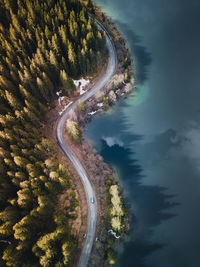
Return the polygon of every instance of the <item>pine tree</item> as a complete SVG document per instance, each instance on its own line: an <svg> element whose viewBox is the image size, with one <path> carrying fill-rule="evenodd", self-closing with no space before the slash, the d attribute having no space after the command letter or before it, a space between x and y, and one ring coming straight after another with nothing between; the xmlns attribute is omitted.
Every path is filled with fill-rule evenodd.
<svg viewBox="0 0 200 267"><path fill-rule="evenodd" d="M49 55L50 63L58 70L59 69L59 65L56 57L53 51L51 49Z"/></svg>
<svg viewBox="0 0 200 267"><path fill-rule="evenodd" d="M70 264L73 249L76 242L72 236L68 224L68 219L76 219L76 209L77 205L76 194L68 194L69 203L64 210L57 211L57 197L70 188L70 192L74 190L68 170L62 165L58 163L52 143L48 139L44 138L40 128L45 122L45 116L47 109L46 104L60 87L66 95L72 94L76 89L72 79L88 72L92 69L101 55L105 45L105 40L103 32L97 30L95 21L88 16L88 9L92 10L92 2L86 9L82 2L71 0L67 1L57 0L42 1L36 0L2 0L0 6L0 111L0 234L7 243L3 244L0 254L0 266L48 266L61 266ZM75 123L74 130L80 141L82 135Z"/></svg>
<svg viewBox="0 0 200 267"><path fill-rule="evenodd" d="M42 75L45 86L48 91L49 96L50 95L53 95L54 87L53 83L52 82L45 72L43 72Z"/></svg>
<svg viewBox="0 0 200 267"><path fill-rule="evenodd" d="M76 58L76 57L73 46L71 42L68 42L68 59L70 63L75 64Z"/></svg>
<svg viewBox="0 0 200 267"><path fill-rule="evenodd" d="M70 63L70 71L72 76L75 76L76 74L76 57L73 46L71 42L68 42L68 59Z"/></svg>
<svg viewBox="0 0 200 267"><path fill-rule="evenodd" d="M18 198L17 202L20 207L24 208L28 208L32 206L33 201L32 197L33 198L31 191L29 188L24 188L22 189L17 192Z"/></svg>
<svg viewBox="0 0 200 267"><path fill-rule="evenodd" d="M43 97L48 101L49 100L48 96L48 92L44 82L41 78L37 77L37 79L36 79L38 87Z"/></svg>
<svg viewBox="0 0 200 267"><path fill-rule="evenodd" d="M9 237L10 236L13 234L13 230L12 228L13 226L11 222L9 221L7 221L1 225L0 228L0 234L3 236Z"/></svg>
<svg viewBox="0 0 200 267"><path fill-rule="evenodd" d="M3 88L7 88L7 90L14 92L16 91L16 86L13 84L14 83L9 80L4 76L0 75L0 86Z"/></svg>
<svg viewBox="0 0 200 267"><path fill-rule="evenodd" d="M74 84L72 80L70 79L65 70L61 70L60 73L60 79L62 87L66 92L66 93L70 93L74 91L76 90L74 89L76 89Z"/></svg>
<svg viewBox="0 0 200 267"><path fill-rule="evenodd" d="M5 92L7 100L11 107L17 110L17 109L21 109L23 105L22 104L12 93L6 90L5 91Z"/></svg>
<svg viewBox="0 0 200 267"><path fill-rule="evenodd" d="M25 167L28 162L24 157L19 156L15 156L14 159L14 161L16 165L25 169Z"/></svg>

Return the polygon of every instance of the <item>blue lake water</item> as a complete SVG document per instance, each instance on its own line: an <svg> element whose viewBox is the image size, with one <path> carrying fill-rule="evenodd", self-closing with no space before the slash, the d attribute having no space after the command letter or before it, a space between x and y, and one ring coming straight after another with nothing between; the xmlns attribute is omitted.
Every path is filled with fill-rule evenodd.
<svg viewBox="0 0 200 267"><path fill-rule="evenodd" d="M200 267L200 126L200 0L98 0L98 4L113 21L127 41L134 63L136 74L136 88L128 99L120 101L107 114L95 116L86 129L86 135L97 150L103 157L116 171L123 189L126 200L133 216L131 224L132 228L128 237L119 248L116 267Z"/></svg>

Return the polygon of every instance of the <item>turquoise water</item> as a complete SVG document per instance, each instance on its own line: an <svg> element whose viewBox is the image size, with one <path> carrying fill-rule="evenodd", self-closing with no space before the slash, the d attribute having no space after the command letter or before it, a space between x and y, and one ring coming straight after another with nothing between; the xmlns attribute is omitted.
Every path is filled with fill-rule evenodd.
<svg viewBox="0 0 200 267"><path fill-rule="evenodd" d="M125 38L130 49L136 72L136 88L128 99L119 101L112 111L106 114L95 116L86 129L86 135L102 156L116 170L125 195L126 201L131 211L132 218L130 234L119 248L116 267L200 267L200 214L199 210L200 196L200 42L200 2L195 0L123 0L102 0L97 2L109 17L110 16Z"/></svg>

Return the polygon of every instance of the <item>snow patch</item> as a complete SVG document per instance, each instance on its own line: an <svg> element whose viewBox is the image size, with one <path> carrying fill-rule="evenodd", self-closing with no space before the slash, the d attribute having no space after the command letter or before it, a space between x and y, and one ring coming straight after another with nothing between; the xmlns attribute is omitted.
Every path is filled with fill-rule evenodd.
<svg viewBox="0 0 200 267"><path fill-rule="evenodd" d="M107 233L110 233L117 239L121 238L119 237L121 236L117 236L116 233L117 232L115 232L111 229L107 231L109 232Z"/></svg>
<svg viewBox="0 0 200 267"><path fill-rule="evenodd" d="M59 96L62 92L62 90L58 91L57 90L56 95Z"/></svg>
<svg viewBox="0 0 200 267"><path fill-rule="evenodd" d="M63 115L62 114L73 102L72 101L70 102L65 106L61 112L59 112L59 115Z"/></svg>
<svg viewBox="0 0 200 267"><path fill-rule="evenodd" d="M103 103L98 103L97 106L99 107L103 107Z"/></svg>
<svg viewBox="0 0 200 267"><path fill-rule="evenodd" d="M86 91L87 90L83 90L83 86L84 88L90 81L91 80L87 80L83 78L82 78L78 80L73 80L74 83L76 87L79 87L79 83L80 85L80 95L84 94Z"/></svg>
<svg viewBox="0 0 200 267"><path fill-rule="evenodd" d="M92 116L93 115L98 111L91 111L93 112L87 113Z"/></svg>

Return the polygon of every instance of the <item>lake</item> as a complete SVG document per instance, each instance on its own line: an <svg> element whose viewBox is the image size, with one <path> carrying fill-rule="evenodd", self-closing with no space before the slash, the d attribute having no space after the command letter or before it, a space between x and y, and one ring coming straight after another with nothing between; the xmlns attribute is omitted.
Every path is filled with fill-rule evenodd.
<svg viewBox="0 0 200 267"><path fill-rule="evenodd" d="M106 114L94 116L92 120L88 125L85 134L107 163L115 169L122 187L127 204L131 212L131 231L118 249L117 267L200 267L200 122L200 1L192 0L98 0L97 3L112 20L126 40L131 52L135 71L136 87L131 95L125 100L121 100Z"/></svg>

